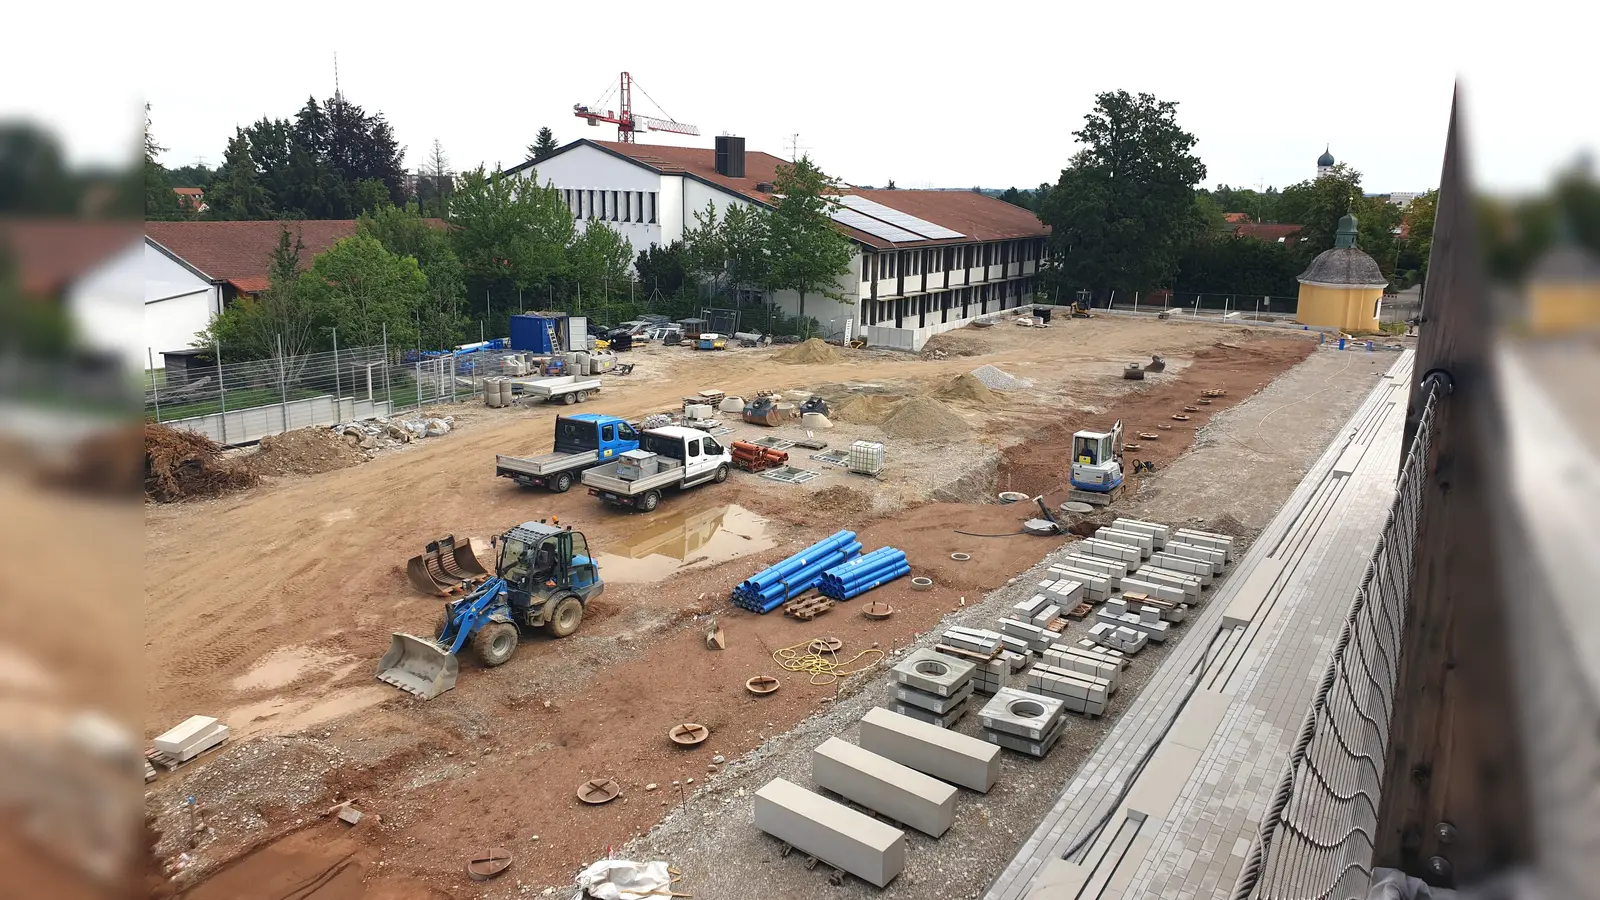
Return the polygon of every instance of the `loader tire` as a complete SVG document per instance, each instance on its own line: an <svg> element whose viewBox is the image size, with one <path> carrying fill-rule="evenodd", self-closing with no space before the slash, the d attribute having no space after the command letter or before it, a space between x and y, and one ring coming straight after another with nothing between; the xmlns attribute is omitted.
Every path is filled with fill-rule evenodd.
<svg viewBox="0 0 1600 900"><path fill-rule="evenodd" d="M547 625L548 632L555 638L564 638L576 632L580 625L583 613L583 605L577 597L568 596L558 600Z"/></svg>
<svg viewBox="0 0 1600 900"><path fill-rule="evenodd" d="M640 500L638 505L641 510L648 512L652 512L658 507L660 500L660 494L656 491L648 491Z"/></svg>
<svg viewBox="0 0 1600 900"><path fill-rule="evenodd" d="M572 486L573 481L571 474L563 472L557 475L550 486L553 491L559 493L566 493Z"/></svg>
<svg viewBox="0 0 1600 900"><path fill-rule="evenodd" d="M500 622L491 622L484 625L473 638L474 651L485 666L494 667L501 665L508 661L515 652L519 637L517 627L514 623Z"/></svg>
<svg viewBox="0 0 1600 900"><path fill-rule="evenodd" d="M729 473L729 469L727 465L721 465L718 468L714 477L714 481L720 484L726 481Z"/></svg>

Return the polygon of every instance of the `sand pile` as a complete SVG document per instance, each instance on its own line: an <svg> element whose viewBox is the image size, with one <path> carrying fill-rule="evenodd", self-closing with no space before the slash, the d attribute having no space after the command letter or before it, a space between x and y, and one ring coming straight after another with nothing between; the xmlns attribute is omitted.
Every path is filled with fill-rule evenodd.
<svg viewBox="0 0 1600 900"><path fill-rule="evenodd" d="M795 365L831 363L841 361L841 355L837 349L816 338L812 338L779 353L773 358L780 363Z"/></svg>
<svg viewBox="0 0 1600 900"><path fill-rule="evenodd" d="M222 450L219 445L202 435L157 424L146 424L144 428L144 491L147 498L160 502L175 502L190 498L215 496L251 487L258 482L255 473L245 468L231 465L222 458Z"/></svg>
<svg viewBox="0 0 1600 900"><path fill-rule="evenodd" d="M941 400L919 396L904 400L881 424L882 429L891 436L911 440L932 440L969 432L969 427L962 417Z"/></svg>
<svg viewBox="0 0 1600 900"><path fill-rule="evenodd" d="M861 491L841 485L834 485L817 491L812 494L808 506L810 510L848 516L859 516L869 513L873 506L873 500L869 495Z"/></svg>
<svg viewBox="0 0 1600 900"><path fill-rule="evenodd" d="M861 394L848 396L830 406L829 418L834 421L855 424L878 425L896 409L902 398L892 395Z"/></svg>
<svg viewBox="0 0 1600 900"><path fill-rule="evenodd" d="M354 446L341 435L326 427L314 426L261 438L258 452L248 458L247 465L257 474L275 476L322 473L347 467L363 462L368 458L366 453Z"/></svg>
<svg viewBox="0 0 1600 900"><path fill-rule="evenodd" d="M982 403L993 402L996 398L993 392L979 379L972 373L961 375L951 380L937 393L938 397L949 400Z"/></svg>
<svg viewBox="0 0 1600 900"><path fill-rule="evenodd" d="M1030 387L1033 384L1031 380L1015 377L991 365L983 365L972 371L971 376L991 390L1002 391L1007 391Z"/></svg>
<svg viewBox="0 0 1600 900"><path fill-rule="evenodd" d="M923 355L942 354L949 356L959 356L963 357L979 355L986 352L982 341L971 334L962 335L957 331L950 331L933 336L924 344Z"/></svg>

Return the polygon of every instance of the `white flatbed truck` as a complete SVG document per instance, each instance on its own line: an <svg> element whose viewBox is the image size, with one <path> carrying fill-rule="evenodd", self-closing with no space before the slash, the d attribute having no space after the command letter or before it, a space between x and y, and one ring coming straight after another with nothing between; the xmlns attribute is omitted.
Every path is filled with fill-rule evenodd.
<svg viewBox="0 0 1600 900"><path fill-rule="evenodd" d="M731 453L714 438L697 429L680 426L666 426L639 432L639 449L626 458L585 470L580 478L591 494L607 503L629 506L648 512L657 508L664 492L669 489L686 489L710 482L720 483L726 480L731 466Z"/></svg>

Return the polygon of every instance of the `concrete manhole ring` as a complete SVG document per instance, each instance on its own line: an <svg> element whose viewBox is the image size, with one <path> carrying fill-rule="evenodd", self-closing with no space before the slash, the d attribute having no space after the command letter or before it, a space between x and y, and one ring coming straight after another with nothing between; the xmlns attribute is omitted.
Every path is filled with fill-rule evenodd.
<svg viewBox="0 0 1600 900"><path fill-rule="evenodd" d="M1171 419L1178 421L1188 421L1190 418L1187 414L1174 414Z"/></svg>
<svg viewBox="0 0 1600 900"><path fill-rule="evenodd" d="M936 660L922 660L914 666L915 671L920 674L936 677L941 677L945 675L950 671L950 667Z"/></svg>
<svg viewBox="0 0 1600 900"><path fill-rule="evenodd" d="M706 726L696 723L683 723L673 727L669 732L669 738L676 744L683 746L693 746L704 742L709 736L709 730Z"/></svg>
<svg viewBox="0 0 1600 900"><path fill-rule="evenodd" d="M1195 412L1199 411L1199 406L1186 406L1182 408L1187 412Z"/></svg>
<svg viewBox="0 0 1600 900"><path fill-rule="evenodd" d="M912 589L918 591L925 591L930 589L934 586L932 579L922 576L914 576L911 580Z"/></svg>
<svg viewBox="0 0 1600 900"><path fill-rule="evenodd" d="M971 555L963 552L955 552L950 555L951 559L958 562L971 560Z"/></svg>
<svg viewBox="0 0 1600 900"><path fill-rule="evenodd" d="M1007 709L1010 715L1020 718L1041 718L1045 713L1045 709L1042 704L1029 700L1019 700L1008 704Z"/></svg>
<svg viewBox="0 0 1600 900"><path fill-rule="evenodd" d="M606 778L588 780L580 785L577 791L578 799L585 804L598 805L609 802L617 797L620 793L620 787L614 779Z"/></svg>
<svg viewBox="0 0 1600 900"><path fill-rule="evenodd" d="M1157 440L1161 436L1157 433L1151 432L1141 432L1137 435L1144 440Z"/></svg>
<svg viewBox="0 0 1600 900"><path fill-rule="evenodd" d="M863 615L868 618L878 620L885 619L893 615L894 609L891 605L884 601L880 600L874 600L867 604L863 609Z"/></svg>
<svg viewBox="0 0 1600 900"><path fill-rule="evenodd" d="M1157 427L1158 430L1170 430L1173 426L1166 424L1158 424Z"/></svg>
<svg viewBox="0 0 1600 900"><path fill-rule="evenodd" d="M1136 451L1142 448L1140 444L1134 443L1126 443L1124 446L1124 450L1131 451Z"/></svg>
<svg viewBox="0 0 1600 900"><path fill-rule="evenodd" d="M999 501L1003 504L1009 504L1027 500L1029 495L1021 492L1011 491L1006 491L998 494Z"/></svg>
<svg viewBox="0 0 1600 900"><path fill-rule="evenodd" d="M833 653L842 648L843 641L835 637L822 637L812 640L808 645L808 650L814 653Z"/></svg>
<svg viewBox="0 0 1600 900"><path fill-rule="evenodd" d="M1197 401L1200 405L1211 405L1212 401L1209 399L1201 399Z"/></svg>
<svg viewBox="0 0 1600 900"><path fill-rule="evenodd" d="M760 696L775 692L780 686L780 680L772 676L759 675L752 677L746 681L745 686L750 693Z"/></svg>
<svg viewBox="0 0 1600 900"><path fill-rule="evenodd" d="M1072 513L1088 513L1093 512L1094 508L1092 504L1085 503L1078 501L1069 501L1061 504L1060 508L1063 512Z"/></svg>

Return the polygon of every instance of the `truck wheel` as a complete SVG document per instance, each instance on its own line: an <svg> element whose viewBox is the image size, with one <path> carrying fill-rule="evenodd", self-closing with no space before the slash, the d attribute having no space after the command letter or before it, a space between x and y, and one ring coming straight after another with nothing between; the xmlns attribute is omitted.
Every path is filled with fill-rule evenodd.
<svg viewBox="0 0 1600 900"><path fill-rule="evenodd" d="M643 496L639 502L639 508L647 512L653 511L658 507L660 500L660 494L655 491L650 491Z"/></svg>
<svg viewBox="0 0 1600 900"><path fill-rule="evenodd" d="M552 491L560 493L565 493L572 487L572 474L563 472L557 475L551 485Z"/></svg>
<svg viewBox="0 0 1600 900"><path fill-rule="evenodd" d="M553 611L546 630L555 638L563 638L572 634L578 630L583 614L583 605L577 597L568 596L559 600Z"/></svg>
<svg viewBox="0 0 1600 900"><path fill-rule="evenodd" d="M574 393L568 393L563 396L562 402L567 405L572 405L578 401Z"/></svg>
<svg viewBox="0 0 1600 900"><path fill-rule="evenodd" d="M730 470L726 464L719 466L714 477L714 481L719 484L726 481Z"/></svg>
<svg viewBox="0 0 1600 900"><path fill-rule="evenodd" d="M505 663L511 658L517 646L519 636L517 627L514 623L491 622L484 625L473 638L473 649L485 666L494 667Z"/></svg>

